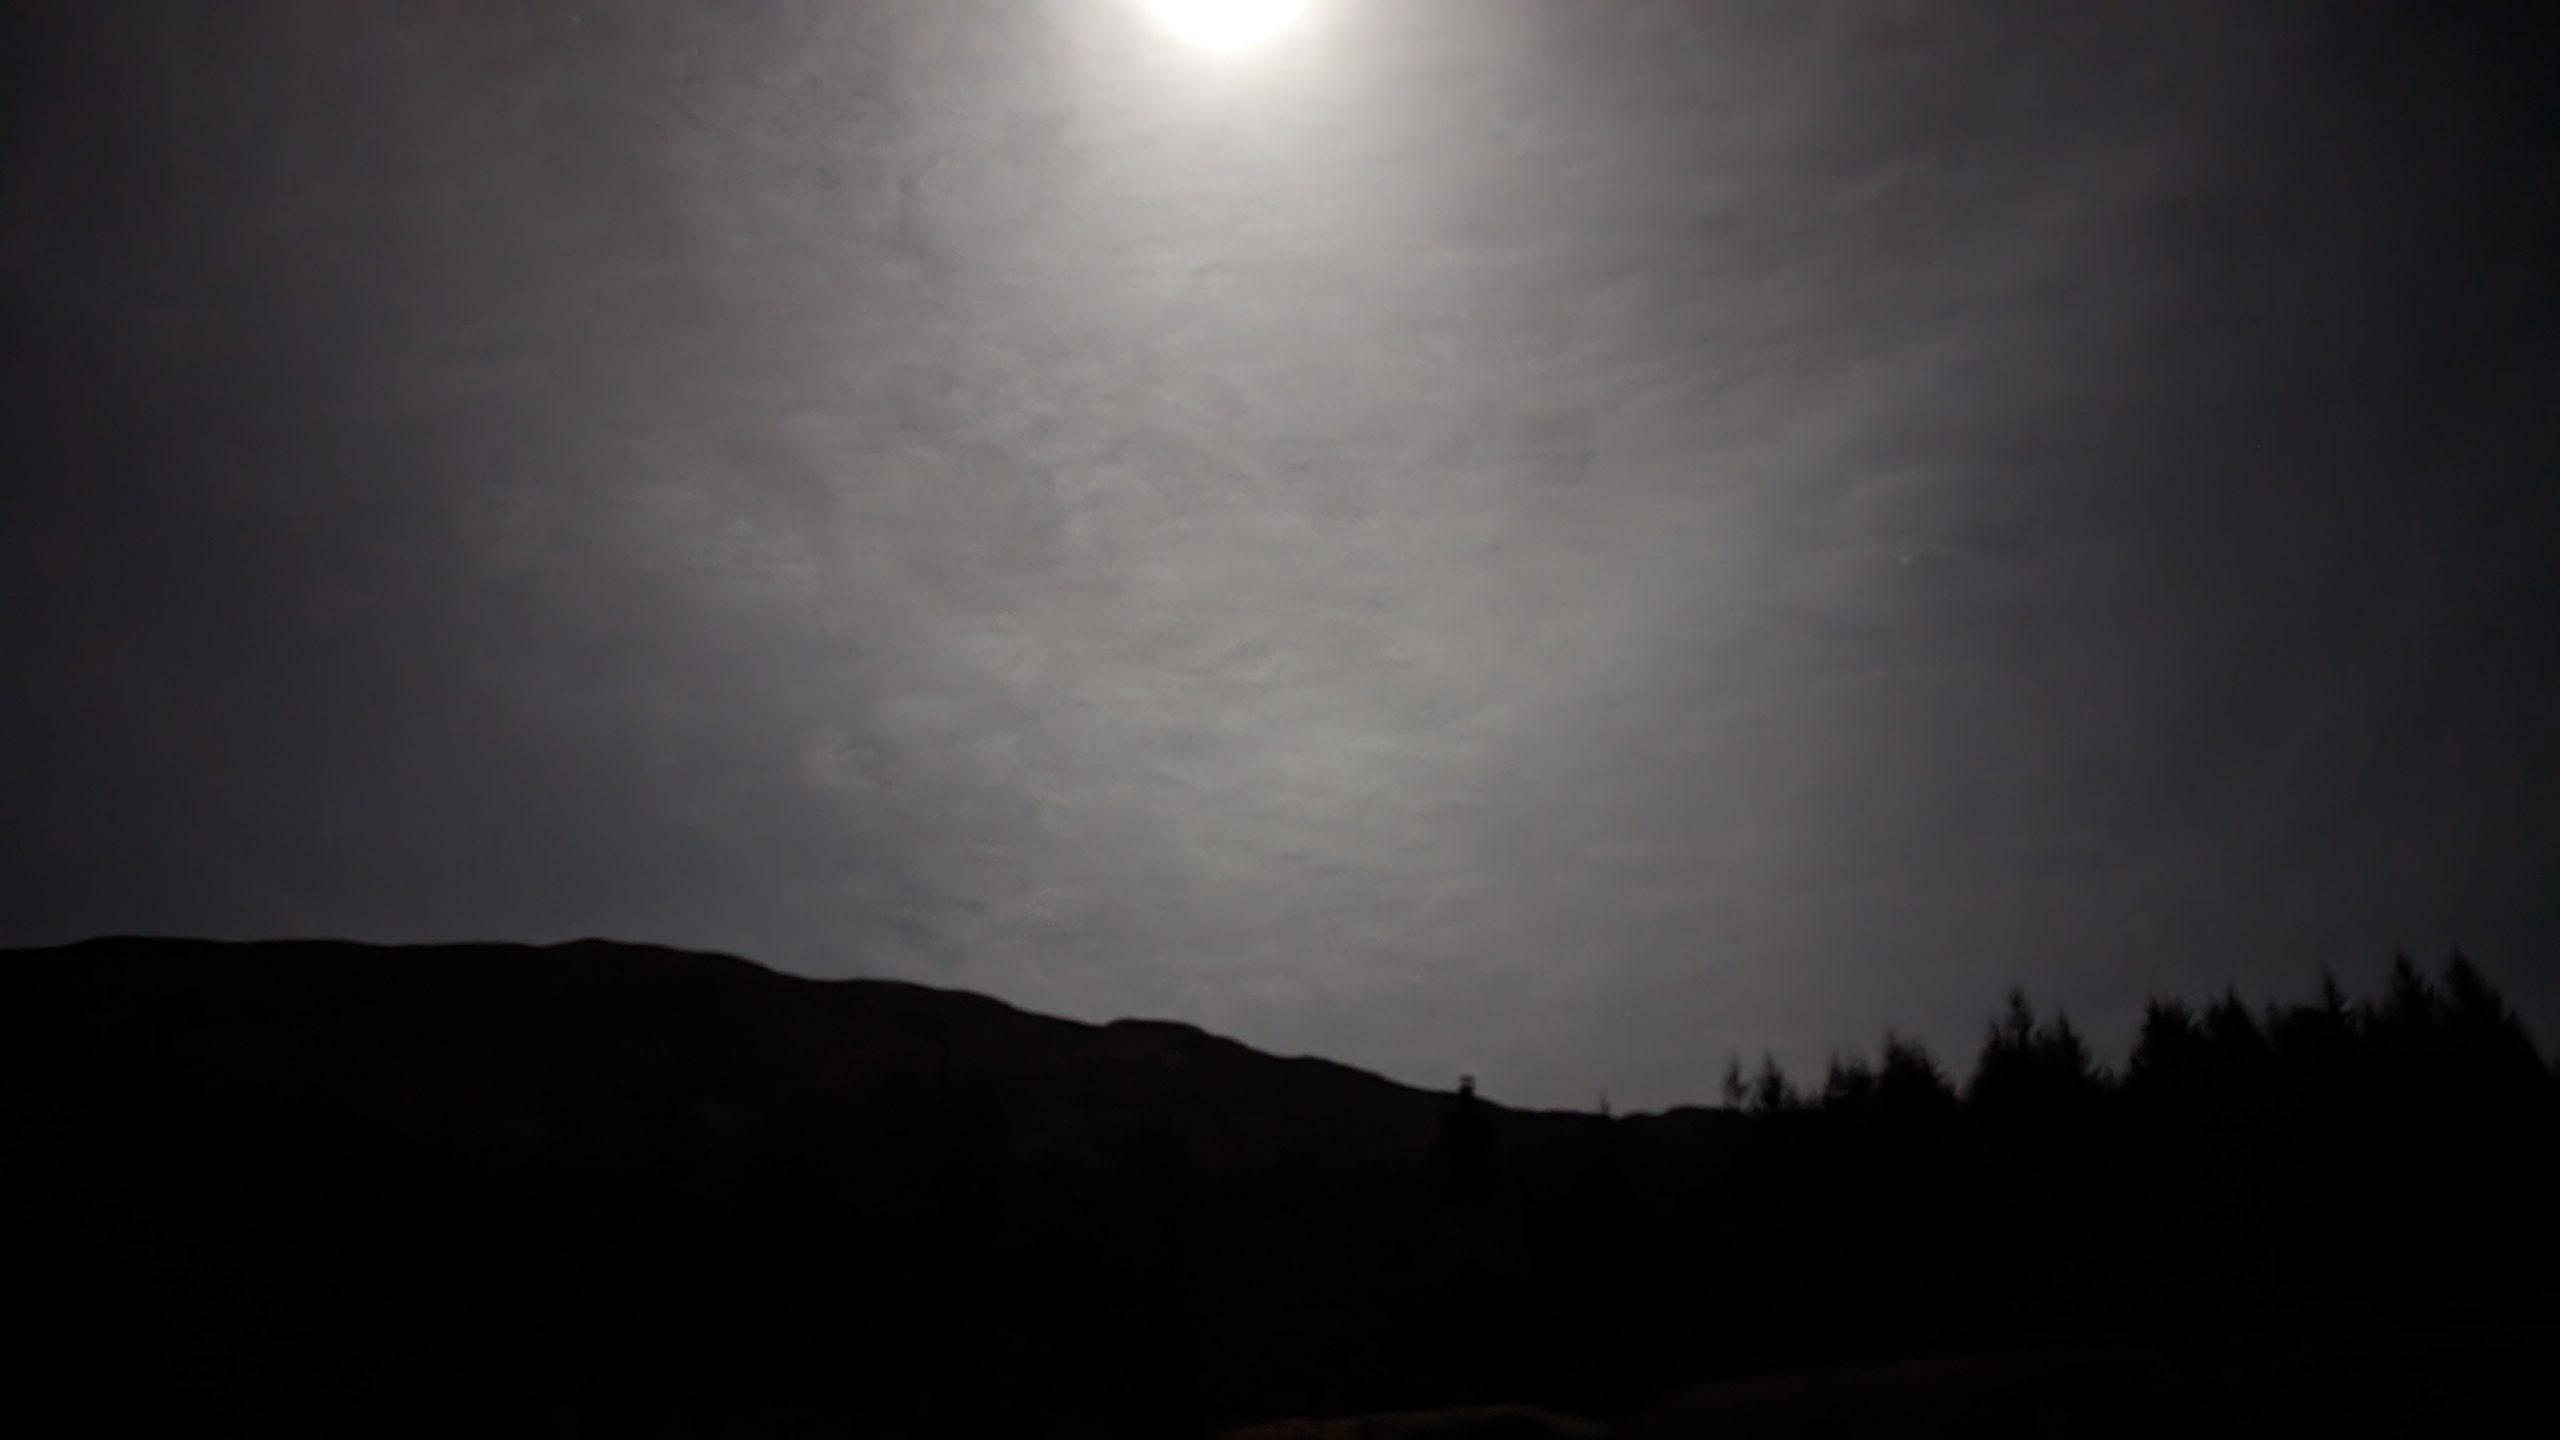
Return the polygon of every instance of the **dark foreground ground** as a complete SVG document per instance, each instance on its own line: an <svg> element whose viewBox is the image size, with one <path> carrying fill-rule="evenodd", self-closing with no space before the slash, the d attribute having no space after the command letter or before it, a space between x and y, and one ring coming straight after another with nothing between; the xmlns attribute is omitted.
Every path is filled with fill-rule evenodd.
<svg viewBox="0 0 2560 1440"><path fill-rule="evenodd" d="M1676 1393L1642 1414L1610 1420L1514 1405L1252 1425L1226 1432L1225 1440L1719 1440L1900 1436L2487 1435L2519 1433L2548 1419L2560 1331L2520 1331L2396 1344L2235 1339L2173 1351L2118 1349L1938 1357L1804 1371L1701 1386Z"/></svg>
<svg viewBox="0 0 2560 1440"><path fill-rule="evenodd" d="M2361 1069L2353 1108L2310 1106L2291 1088L2215 1092L2205 1108L2085 1086L1872 1100L1623 1118L1518 1112L1152 1021L1087 1027L912 984L797 981L734 959L613 945L404 949L118 941L0 956L0 1052L7 1056L10 1404L82 1432L955 1435L1333 1435L1625 1434L1646 1436L2309 1433L2503 1434L2552 1409L2550 1118L2540 1060L2477 1092Z"/></svg>

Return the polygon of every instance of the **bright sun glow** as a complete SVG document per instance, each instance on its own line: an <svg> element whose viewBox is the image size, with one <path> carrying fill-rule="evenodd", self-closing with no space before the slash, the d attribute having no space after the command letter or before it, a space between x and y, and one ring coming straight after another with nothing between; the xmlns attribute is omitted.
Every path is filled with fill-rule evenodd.
<svg viewBox="0 0 2560 1440"><path fill-rule="evenodd" d="M1294 21L1304 9L1304 0L1146 0L1147 7L1169 31L1191 43L1207 49L1242 50L1273 38Z"/></svg>

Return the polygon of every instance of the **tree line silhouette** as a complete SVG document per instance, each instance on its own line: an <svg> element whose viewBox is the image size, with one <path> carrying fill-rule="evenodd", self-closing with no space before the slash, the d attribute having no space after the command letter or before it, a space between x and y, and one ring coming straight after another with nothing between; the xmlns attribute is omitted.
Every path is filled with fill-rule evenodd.
<svg viewBox="0 0 2560 1440"><path fill-rule="evenodd" d="M1800 1084L1773 1058L1727 1067L1721 1099L1743 1128L1714 1174L1661 1209L1666 1187L1633 1193L1612 1156L1589 1165L1584 1183L1607 1192L1579 1218L1651 1260L1674 1294L1712 1297L1689 1325L1627 1324L1592 1347L1636 1372L1703 1355L1728 1372L1943 1350L2267 1334L2307 1339L2493 1326L2560 1313L2559 1083L2510 1004L2458 951L2435 981L2397 956L2378 996L2354 1001L2329 977L2309 1001L2253 1006L2233 991L2205 1003L2153 999L2123 1068L2106 1067L2065 1013L2040 1014L2022 990L2009 993L1961 1082L1917 1041L1888 1033L1877 1057L1835 1056L1817 1083ZM1602 1313L1645 1281L1618 1270L1599 1289L1572 1298Z"/></svg>

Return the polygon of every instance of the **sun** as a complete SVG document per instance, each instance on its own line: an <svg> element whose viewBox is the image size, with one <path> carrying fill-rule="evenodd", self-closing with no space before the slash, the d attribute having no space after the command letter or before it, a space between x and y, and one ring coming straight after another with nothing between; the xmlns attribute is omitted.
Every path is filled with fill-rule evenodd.
<svg viewBox="0 0 2560 1440"><path fill-rule="evenodd" d="M1274 38L1294 22L1305 8L1304 0L1145 0L1145 5L1161 25L1176 36L1203 49L1232 51L1247 49Z"/></svg>

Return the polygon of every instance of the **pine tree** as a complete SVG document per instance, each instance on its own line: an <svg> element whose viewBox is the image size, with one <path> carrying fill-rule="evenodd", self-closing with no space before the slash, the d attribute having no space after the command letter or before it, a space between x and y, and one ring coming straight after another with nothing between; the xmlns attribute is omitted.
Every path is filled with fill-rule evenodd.
<svg viewBox="0 0 2560 1440"><path fill-rule="evenodd" d="M1769 1114L1787 1112L1800 1108L1801 1100L1796 1088L1773 1056L1765 1053L1760 1068L1751 1085L1751 1107L1757 1113Z"/></svg>

